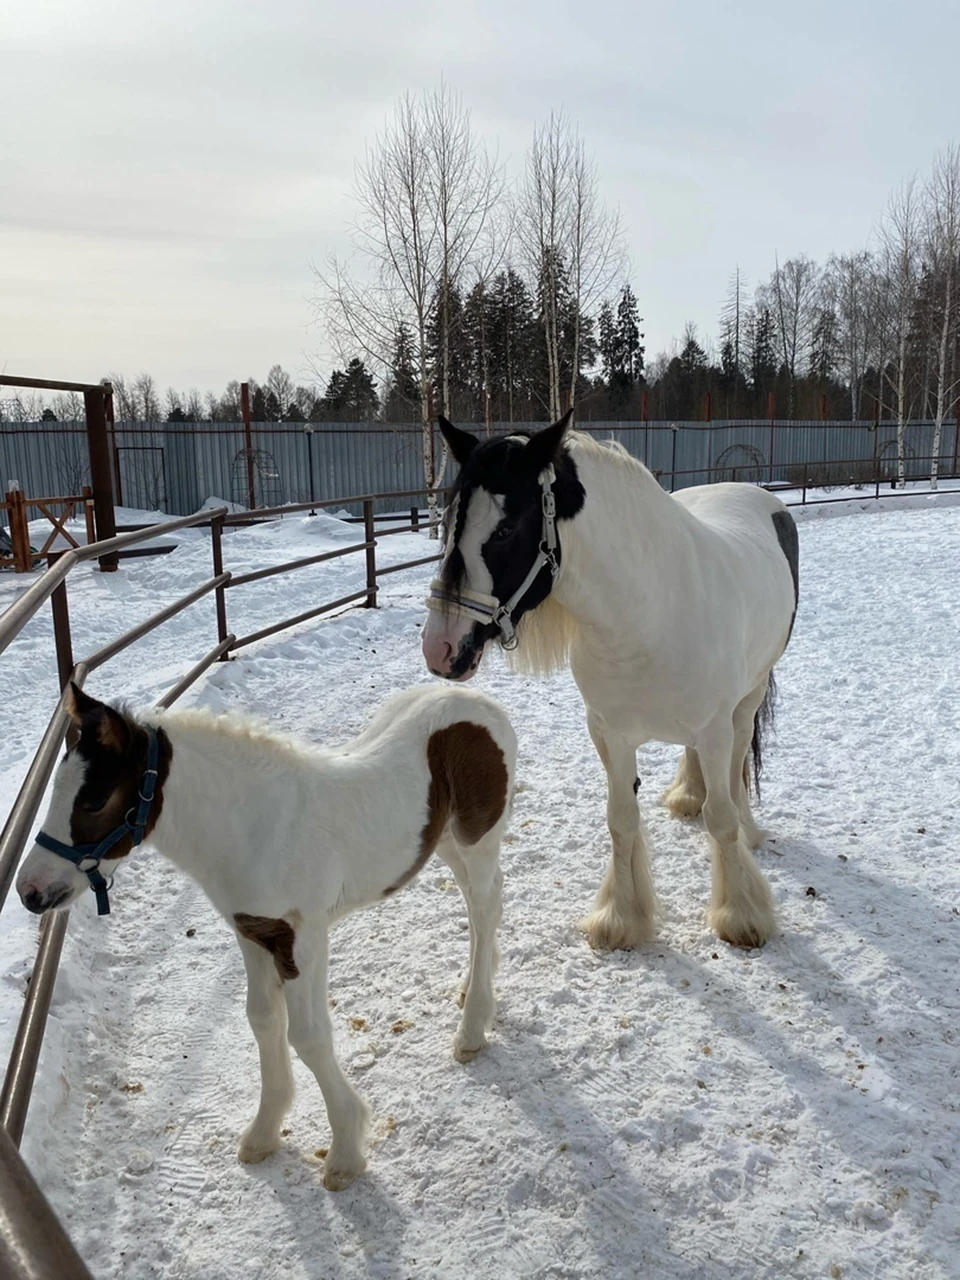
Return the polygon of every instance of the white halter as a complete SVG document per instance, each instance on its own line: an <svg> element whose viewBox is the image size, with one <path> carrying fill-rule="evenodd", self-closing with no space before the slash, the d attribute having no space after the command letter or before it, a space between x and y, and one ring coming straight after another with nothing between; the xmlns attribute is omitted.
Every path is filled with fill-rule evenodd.
<svg viewBox="0 0 960 1280"><path fill-rule="evenodd" d="M542 518L542 533L537 556L521 584L508 600L501 604L497 597L467 590L452 593L445 588L441 579L434 579L426 603L429 608L444 612L450 610L485 623L493 622L501 632L500 641L504 648L514 649L518 642L511 615L545 565L550 568L551 576L555 580L559 571L559 563L557 559L556 502L552 487L556 477L551 464L540 474Z"/></svg>

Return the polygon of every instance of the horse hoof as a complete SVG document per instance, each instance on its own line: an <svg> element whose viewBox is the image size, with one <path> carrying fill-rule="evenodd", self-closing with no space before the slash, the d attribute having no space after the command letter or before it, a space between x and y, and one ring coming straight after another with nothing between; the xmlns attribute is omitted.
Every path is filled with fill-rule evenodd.
<svg viewBox="0 0 960 1280"><path fill-rule="evenodd" d="M487 1047L487 1043L485 1039L476 1047L470 1047L462 1043L459 1036L454 1038L453 1051L454 1058L461 1063L468 1063L474 1059Z"/></svg>
<svg viewBox="0 0 960 1280"><path fill-rule="evenodd" d="M652 921L625 918L608 907L602 907L593 911L581 922L580 927L585 933L589 943L595 950L608 951L634 948L652 940L656 934Z"/></svg>
<svg viewBox="0 0 960 1280"><path fill-rule="evenodd" d="M694 818L700 816L704 800L703 796L692 793L683 788L669 788L661 798L661 802L675 817Z"/></svg>
<svg viewBox="0 0 960 1280"><path fill-rule="evenodd" d="M329 1159L324 1169L323 1184L326 1189L334 1192L342 1190L352 1184L364 1171L366 1167L366 1161L361 1161L358 1167L342 1167L331 1166Z"/></svg>
<svg viewBox="0 0 960 1280"><path fill-rule="evenodd" d="M753 920L745 919L731 908L715 908L708 912L707 920L710 927L724 942L736 947L748 949L762 947L776 932L775 917L771 914L761 919Z"/></svg>

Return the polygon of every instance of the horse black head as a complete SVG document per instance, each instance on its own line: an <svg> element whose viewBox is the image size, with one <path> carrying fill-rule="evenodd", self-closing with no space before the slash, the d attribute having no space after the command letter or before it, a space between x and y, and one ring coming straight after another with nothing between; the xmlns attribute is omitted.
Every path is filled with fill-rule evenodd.
<svg viewBox="0 0 960 1280"><path fill-rule="evenodd" d="M478 667L484 647L492 638L509 639L519 619L547 599L562 557L559 537L553 545L555 522L573 518L583 505L584 493L574 462L563 444L573 411L569 411L557 423L531 435L523 433L481 441L441 417L438 425L460 469L445 519L445 557L431 596L431 613L423 633L423 652L431 672L452 679L469 679Z"/></svg>

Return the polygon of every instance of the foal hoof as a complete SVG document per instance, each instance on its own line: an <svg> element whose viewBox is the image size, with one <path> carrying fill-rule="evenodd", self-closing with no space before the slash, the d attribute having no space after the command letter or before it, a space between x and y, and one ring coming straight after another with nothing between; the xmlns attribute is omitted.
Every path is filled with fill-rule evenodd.
<svg viewBox="0 0 960 1280"><path fill-rule="evenodd" d="M249 1142L245 1139L241 1143L238 1152L238 1158L240 1162L250 1164L258 1163L280 1148L281 1142L278 1138L275 1142L261 1143Z"/></svg>
<svg viewBox="0 0 960 1280"><path fill-rule="evenodd" d="M487 1042L485 1038L481 1041L479 1045L471 1046L465 1043L458 1034L454 1039L453 1046L453 1054L455 1059L461 1063L468 1063L477 1057L487 1046Z"/></svg>

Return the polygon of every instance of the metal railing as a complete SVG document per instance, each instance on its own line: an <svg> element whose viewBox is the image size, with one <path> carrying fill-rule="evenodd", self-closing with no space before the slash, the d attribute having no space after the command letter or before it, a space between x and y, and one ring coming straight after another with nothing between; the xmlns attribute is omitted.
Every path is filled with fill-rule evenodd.
<svg viewBox="0 0 960 1280"><path fill-rule="evenodd" d="M379 539L401 533L420 532L423 527L418 508L412 509L410 523L377 532L376 522L385 518L374 514L374 505L379 502L410 498L428 492L423 488L372 495L368 494L257 510L255 514L237 513L215 518L211 522L214 568L215 574L223 571L222 535L225 527L235 528L260 523L265 519L357 504L362 507L363 516L354 518L354 522L362 521L364 530L363 540L341 548L295 559L262 569L231 576L217 591L218 640L224 644L227 634L226 591L273 576L362 552L365 556L366 580L363 588L235 639L224 651L222 658L227 659L229 653L280 631L343 607L363 601L363 607L377 607L378 579L385 575L437 561L441 558L439 553L380 568L376 561L376 547ZM444 497L448 490L443 490L438 496Z"/></svg>
<svg viewBox="0 0 960 1280"><path fill-rule="evenodd" d="M42 918L38 949L0 1096L0 1275L11 1280L89 1280L89 1274L16 1150L21 1139L70 912L57 910ZM228 580L229 573L216 576L77 663L73 658L66 590L66 577L77 564L147 540L160 533L207 523L226 512L222 507L213 513L204 513L49 556L50 564L45 573L0 617L0 653L7 647L48 599L53 611L58 674L62 692L70 679L82 687L90 672ZM0 911L4 904L66 733L68 722L63 691L0 836ZM225 649L220 642L169 691L160 705L170 705Z"/></svg>
<svg viewBox="0 0 960 1280"><path fill-rule="evenodd" d="M895 455L876 460L854 459L842 461L791 463L786 468L787 478L771 481L764 476L768 467L750 463L739 465L679 470L657 470L652 473L664 489L670 492L682 492L694 475L697 484L726 481L752 483L784 495L787 505L814 505L851 500L850 490L877 498L894 494L899 496L935 492L929 488L929 467L934 458L910 454L905 461L905 476L901 484ZM938 472L938 481L960 480L960 468L944 466ZM919 473L922 466L927 466L926 474ZM837 488L845 492L830 496ZM688 482L678 486L677 479ZM789 495L801 495L792 501Z"/></svg>
<svg viewBox="0 0 960 1280"><path fill-rule="evenodd" d="M222 567L224 526L241 527L304 511L345 505L342 499L257 511L256 515L230 514L223 507L131 531L82 547L48 555L48 568L0 617L0 654L8 647L49 599L51 606L61 695L0 836L0 911L4 905L68 727L64 690L70 680L82 687L88 674L208 594L215 593L218 641L155 705L170 707L210 665L249 643L337 608L362 601L366 607L376 607L379 576L439 560L439 553L380 568L375 553L378 537L421 529L418 509L408 524L377 533L374 502L426 493L423 489L352 498L363 507L364 541L237 576ZM42 917L38 948L0 1097L0 1275L5 1280L90 1280L89 1274L17 1151L25 1123L70 912L57 910ZM66 579L75 565L120 552L146 541L190 527L210 527L214 574L198 586L78 662L73 655ZM366 560L364 588L238 639L227 627L226 589L362 551Z"/></svg>

